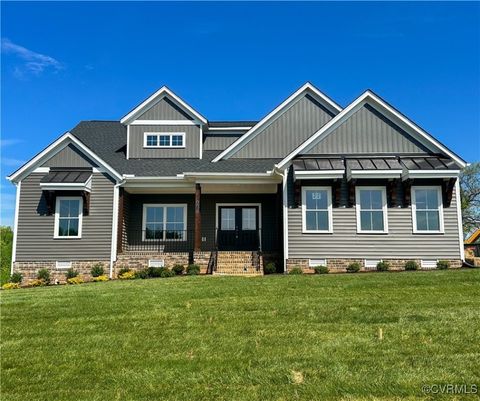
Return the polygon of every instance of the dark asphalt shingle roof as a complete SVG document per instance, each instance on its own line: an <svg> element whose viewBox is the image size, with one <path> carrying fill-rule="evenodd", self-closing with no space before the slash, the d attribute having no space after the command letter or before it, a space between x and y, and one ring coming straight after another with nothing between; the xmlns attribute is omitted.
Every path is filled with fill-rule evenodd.
<svg viewBox="0 0 480 401"><path fill-rule="evenodd" d="M222 160L215 163L210 162L222 151L204 151L202 159L180 159L176 158L166 159L126 159L126 127L119 122L113 121L82 121L74 128L70 132L97 155L114 169L121 174L133 174L137 176L173 176L186 172L215 172L262 173L273 169L274 165L280 159L234 159Z"/></svg>

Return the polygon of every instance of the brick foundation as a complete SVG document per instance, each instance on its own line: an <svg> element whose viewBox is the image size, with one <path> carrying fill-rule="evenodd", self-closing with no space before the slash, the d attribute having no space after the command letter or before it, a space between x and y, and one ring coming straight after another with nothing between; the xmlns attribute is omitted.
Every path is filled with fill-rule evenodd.
<svg viewBox="0 0 480 401"><path fill-rule="evenodd" d="M328 268L331 273L338 273L345 272L348 265L354 262L358 262L362 266L360 271L376 271L376 267L370 268L366 268L364 265L365 259L326 259ZM314 273L313 268L309 267L309 259L287 259L287 271L290 271L293 267L297 266L301 267L304 273ZM411 259L381 259L390 264L390 270L395 271L402 271L406 262ZM451 263L451 268L459 268L463 265L461 260L447 260ZM433 270L431 269L421 269L421 260L415 260L419 266L419 270Z"/></svg>

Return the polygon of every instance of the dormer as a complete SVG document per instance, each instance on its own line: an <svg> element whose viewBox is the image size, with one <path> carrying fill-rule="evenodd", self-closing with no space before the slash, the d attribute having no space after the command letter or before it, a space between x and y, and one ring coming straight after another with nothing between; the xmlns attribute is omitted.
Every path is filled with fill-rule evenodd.
<svg viewBox="0 0 480 401"><path fill-rule="evenodd" d="M164 86L123 117L120 122L127 127L127 150L126 155L127 159L158 158L202 158L202 145L203 131L208 122L204 117L166 87Z"/></svg>

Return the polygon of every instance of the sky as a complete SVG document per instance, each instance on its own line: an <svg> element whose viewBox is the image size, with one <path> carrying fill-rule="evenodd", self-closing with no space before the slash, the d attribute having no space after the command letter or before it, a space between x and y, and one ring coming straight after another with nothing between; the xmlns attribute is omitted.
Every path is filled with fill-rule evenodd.
<svg viewBox="0 0 480 401"><path fill-rule="evenodd" d="M118 120L140 102L164 84L210 120L259 120L308 80L345 107L366 89L371 89L469 162L480 160L480 3L437 2L309 3L246 3L72 2L1 2L1 9L1 213L0 224L12 226L16 188L4 178L82 120Z"/></svg>

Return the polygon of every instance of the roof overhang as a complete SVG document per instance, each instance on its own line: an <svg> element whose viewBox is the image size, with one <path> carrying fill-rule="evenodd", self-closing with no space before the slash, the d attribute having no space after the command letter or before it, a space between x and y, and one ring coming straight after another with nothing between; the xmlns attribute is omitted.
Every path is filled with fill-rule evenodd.
<svg viewBox="0 0 480 401"><path fill-rule="evenodd" d="M345 174L345 170L326 170L310 171L294 170L294 180L305 180L328 179L336 179L343 178L344 174Z"/></svg>
<svg viewBox="0 0 480 401"><path fill-rule="evenodd" d="M457 178L460 174L460 170L405 170L402 174L402 180L413 179L433 179L437 178L444 179Z"/></svg>
<svg viewBox="0 0 480 401"><path fill-rule="evenodd" d="M397 170L387 169L383 170L377 169L379 170L349 170L347 177L348 180L353 179L396 179L401 177L403 170Z"/></svg>

